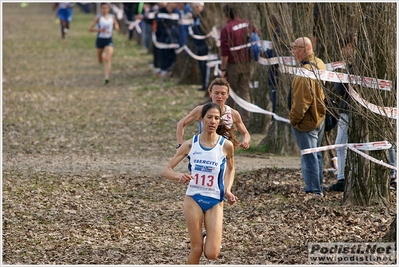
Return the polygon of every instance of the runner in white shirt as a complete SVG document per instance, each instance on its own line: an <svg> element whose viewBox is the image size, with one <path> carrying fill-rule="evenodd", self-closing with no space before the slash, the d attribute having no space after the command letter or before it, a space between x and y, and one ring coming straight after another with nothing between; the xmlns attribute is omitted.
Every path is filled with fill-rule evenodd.
<svg viewBox="0 0 399 267"><path fill-rule="evenodd" d="M104 84L108 84L111 68L111 60L114 49L113 45L112 36L114 27L116 31L119 31L119 25L114 15L109 13L110 8L107 3L101 3L101 13L96 16L93 21L89 28L89 32L97 32L96 45L98 61L102 64L104 59L105 62L104 67Z"/></svg>
<svg viewBox="0 0 399 267"><path fill-rule="evenodd" d="M223 200L226 199L230 205L234 204L237 200L231 191L235 173L234 162L233 157L235 148L239 144L231 128L227 128L225 124L221 121L221 110L219 105L215 103L207 103L202 107L200 118L203 124L203 132L184 142L162 172L162 176L168 179L178 181L188 185L184 202L184 214L190 238L190 246L191 250L186 264L198 264L202 253L210 260L215 260L219 254L222 236L223 212ZM174 169L186 156L190 159L189 167L190 173L177 173ZM206 242L203 241L202 228L202 222L203 220L206 232ZM229 135L229 140L225 138Z"/></svg>

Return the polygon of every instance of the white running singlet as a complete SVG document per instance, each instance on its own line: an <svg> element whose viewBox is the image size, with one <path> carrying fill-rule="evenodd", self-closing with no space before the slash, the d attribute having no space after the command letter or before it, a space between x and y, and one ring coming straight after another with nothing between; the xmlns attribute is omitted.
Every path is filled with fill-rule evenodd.
<svg viewBox="0 0 399 267"><path fill-rule="evenodd" d="M216 145L212 148L206 148L201 145L199 139L199 135L195 135L192 142L192 146L187 156L189 160L188 168L194 178L189 182L186 195L192 196L198 194L220 200L224 200L224 179L226 164L226 158L223 152L223 146L226 140L224 137L220 136Z"/></svg>
<svg viewBox="0 0 399 267"><path fill-rule="evenodd" d="M106 39L107 38L111 38L112 36L114 22L113 17L111 14L108 14L108 19L107 19L103 16L100 13L99 18L100 18L98 24L98 29L104 28L105 26L106 30L105 32L99 32L97 36L99 37L97 38L102 38Z"/></svg>

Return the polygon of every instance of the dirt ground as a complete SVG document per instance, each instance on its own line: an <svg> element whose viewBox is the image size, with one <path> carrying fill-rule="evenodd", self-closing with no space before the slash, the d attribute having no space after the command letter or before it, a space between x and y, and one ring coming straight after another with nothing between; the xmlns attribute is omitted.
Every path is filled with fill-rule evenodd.
<svg viewBox="0 0 399 267"><path fill-rule="evenodd" d="M141 265L184 264L191 248L182 210L185 187L160 177L160 172L174 152L176 122L203 99L203 94L195 90L199 85L178 85L175 80L156 77L147 63L153 58L136 44L128 41L126 36L115 35L115 49L111 82L106 86L102 86L102 66L95 61L94 36L86 31L93 16L76 12L65 44L61 42L50 3L31 3L23 9L20 4L6 3L3 7L3 123L2 178L2 264L12 265L45 264L69 265L80 264ZM299 156L291 157L260 153L245 154L239 151L235 157L236 175L233 190L239 199L235 206L225 205L222 247L218 260L212 262L202 257L201 264L259 265L292 264L308 264L308 246L310 242L375 242L383 240L396 213L396 192L391 192L391 202L385 206L355 207L342 205L342 193L328 193L322 198L313 198L303 193L304 185L299 167ZM325 171L325 185L335 183L335 176ZM260 134L253 134L251 145L256 146L264 136ZM176 167L177 171L187 171L187 160ZM194 125L186 130L187 136L197 131Z"/></svg>

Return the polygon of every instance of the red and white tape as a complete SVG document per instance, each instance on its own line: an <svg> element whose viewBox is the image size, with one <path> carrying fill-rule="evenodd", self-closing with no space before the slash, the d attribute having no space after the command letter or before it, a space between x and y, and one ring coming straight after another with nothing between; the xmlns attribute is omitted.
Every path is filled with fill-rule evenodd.
<svg viewBox="0 0 399 267"><path fill-rule="evenodd" d="M397 108L395 107L381 107L371 103L360 97L360 96L349 84L348 88L349 93L356 101L369 110L377 114L388 117L388 118L397 119Z"/></svg>
<svg viewBox="0 0 399 267"><path fill-rule="evenodd" d="M289 123L289 120L285 118L281 117L274 113L269 111L267 111L255 105L244 100L234 93L234 92L230 87L230 95L236 103L246 110L255 113L259 113L268 115L272 115L274 119L280 121L284 122Z"/></svg>
<svg viewBox="0 0 399 267"><path fill-rule="evenodd" d="M372 151L373 150L382 150L391 148L392 145L387 141L375 141L377 142L361 143L353 143L341 144L331 145L313 148L301 150L301 155L317 152L325 151L338 148L339 147L353 147L357 149L364 150Z"/></svg>
<svg viewBox="0 0 399 267"><path fill-rule="evenodd" d="M115 17L119 20L122 20L124 12L125 11L114 4L110 3L110 6L113 11L117 16Z"/></svg>
<svg viewBox="0 0 399 267"><path fill-rule="evenodd" d="M376 141L378 142L360 143L354 143L342 144L332 145L320 147L301 150L301 155L303 155L318 152L325 151L338 148L339 147L347 147L353 151L374 162L378 164L382 165L391 169L397 170L397 167L393 166L382 161L374 158L360 151L361 150L367 151L382 150L391 148L392 145L389 142L385 141Z"/></svg>
<svg viewBox="0 0 399 267"><path fill-rule="evenodd" d="M394 170L397 171L397 167L391 165L380 160L374 158L360 151L354 147L348 147L348 148L364 157L369 160L374 162L378 164Z"/></svg>
<svg viewBox="0 0 399 267"><path fill-rule="evenodd" d="M340 73L324 71L311 71L307 69L282 65L283 67L281 68L283 72L319 80L337 82L349 81L351 76L357 78L366 79L367 77L356 76ZM349 84L349 94L359 103L366 108L375 113L393 119L397 119L397 107L381 107L371 103L360 97L360 95L354 91L354 90ZM278 64L278 62L285 62L289 64L295 63L294 59L287 57L282 57L278 58L266 59L274 64ZM207 63L208 67L214 67L214 75L216 76L221 75L221 71L219 69L220 60L212 61ZM385 80L379 80L379 89L386 90L390 90L391 81ZM331 68L341 68L345 66L345 63L341 62L335 62L325 65ZM246 102L247 101L242 100L240 106L249 111L252 111L246 108L250 105ZM371 82L367 83L355 82L351 82L365 85L372 86ZM258 59L263 64L265 59ZM260 113L266 114L264 111Z"/></svg>
<svg viewBox="0 0 399 267"><path fill-rule="evenodd" d="M152 39L153 43L157 48L162 49L175 49L175 53L178 54L184 50L192 57L196 60L201 61L203 61L214 60L218 58L218 56L217 54L213 54L202 56L198 56L193 53L188 47L187 45L181 46L177 43L168 44L159 42L156 40L156 36L154 32L152 35Z"/></svg>
<svg viewBox="0 0 399 267"><path fill-rule="evenodd" d="M136 21L131 21L125 20L125 22L128 26L129 31L130 30L133 30L135 28L138 33L139 34L143 33L142 32L141 28L139 24L142 21L139 19L134 20Z"/></svg>
<svg viewBox="0 0 399 267"><path fill-rule="evenodd" d="M282 67L280 69L282 73L287 73L305 77L314 79L318 79L323 81L356 84L369 88L390 91L392 87L392 82L388 80L379 79L367 77L353 75L332 71L338 68L345 68L345 63L341 62L334 62L326 64L326 70L316 70L312 71L305 68L296 67L296 62L295 58L291 57L282 57L266 58L261 57L256 61L262 65L273 65L278 64ZM217 61L212 64L212 66L216 66L218 64L222 64Z"/></svg>

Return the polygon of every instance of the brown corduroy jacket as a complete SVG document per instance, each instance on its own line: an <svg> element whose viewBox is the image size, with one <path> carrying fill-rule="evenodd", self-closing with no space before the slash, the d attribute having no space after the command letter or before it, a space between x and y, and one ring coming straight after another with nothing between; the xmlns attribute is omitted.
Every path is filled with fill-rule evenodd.
<svg viewBox="0 0 399 267"><path fill-rule="evenodd" d="M314 130L325 120L326 110L324 103L325 95L319 79L313 79L297 75L295 76L292 84L291 109L289 114L290 124L298 130L302 132L308 132ZM311 70L326 70L326 67L323 61L311 54L302 62L310 62L316 65L316 67L308 63L303 64L302 67Z"/></svg>

